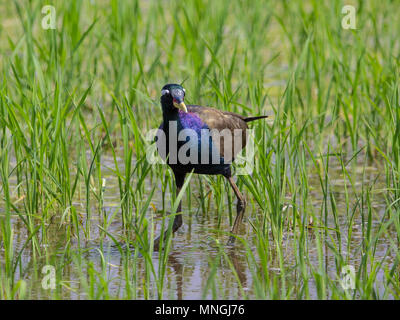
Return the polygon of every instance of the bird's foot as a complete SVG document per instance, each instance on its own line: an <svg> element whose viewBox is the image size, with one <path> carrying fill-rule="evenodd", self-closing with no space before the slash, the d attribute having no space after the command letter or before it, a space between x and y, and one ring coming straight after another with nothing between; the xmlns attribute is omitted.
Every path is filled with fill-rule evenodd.
<svg viewBox="0 0 400 320"><path fill-rule="evenodd" d="M229 247L233 247L235 245L236 237L235 237L231 235L229 238L229 239L226 245Z"/></svg>
<svg viewBox="0 0 400 320"><path fill-rule="evenodd" d="M153 250L154 252L158 252L159 250L160 240L160 236L154 240L153 246Z"/></svg>

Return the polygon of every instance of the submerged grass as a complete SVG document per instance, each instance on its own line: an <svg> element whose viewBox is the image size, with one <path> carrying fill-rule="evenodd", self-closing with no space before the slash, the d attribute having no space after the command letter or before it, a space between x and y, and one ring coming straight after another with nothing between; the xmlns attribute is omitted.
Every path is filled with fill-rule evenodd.
<svg viewBox="0 0 400 320"><path fill-rule="evenodd" d="M343 1L212 1L208 0L176 1L55 1L56 29L43 30L41 9L47 1L16 1L0 4L0 72L0 299L51 298L108 299L112 298L143 299L171 298L167 280L176 277L176 298L341 299L398 299L400 295L399 261L400 221L400 188L399 21L400 7L393 1L351 1L356 8L357 30L346 30L341 27ZM248 233L238 235L238 248L233 250L220 245L226 240L226 222L234 220L234 197L223 179L217 177L193 176L181 194L174 195L172 174L164 165L150 165L146 158L149 143L145 134L160 124L159 89L167 82L184 82L188 102L215 106L222 109L250 115L271 114L272 120L254 123L256 157L252 175L238 177L238 187L246 193ZM171 235L172 219L180 196L184 201L185 219L216 220L216 229L194 235L207 243L181 250L197 250L204 253L199 293L191 293L185 284L187 274L199 272L181 264ZM44 265L54 265L57 279L55 290L43 290ZM355 278L354 288L343 290L343 267L353 267ZM158 254L152 252L152 244L160 230L164 230L165 250Z"/></svg>

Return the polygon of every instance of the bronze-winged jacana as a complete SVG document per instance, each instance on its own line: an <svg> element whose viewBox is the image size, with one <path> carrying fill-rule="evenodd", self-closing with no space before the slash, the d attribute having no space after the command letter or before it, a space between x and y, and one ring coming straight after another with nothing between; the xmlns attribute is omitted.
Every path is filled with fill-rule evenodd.
<svg viewBox="0 0 400 320"><path fill-rule="evenodd" d="M235 156L246 144L247 137L246 130L248 129L247 122L268 117L266 116L246 117L233 113L196 105L185 105L184 101L185 95L185 90L180 84L167 84L161 90L161 103L163 114L163 122L159 128L164 138L160 139L157 135L157 150L173 171L175 177L176 189L178 195L183 185L186 174L193 172L197 174L222 175L228 180L238 200L237 207L237 214L228 244L233 244L236 238L232 235L237 233L245 211L246 201L233 179L231 171L231 164ZM182 226L181 202L179 202L172 228L173 234ZM158 251L159 237L154 242L154 248ZM230 132L231 142L229 142L229 135L217 134L222 132Z"/></svg>

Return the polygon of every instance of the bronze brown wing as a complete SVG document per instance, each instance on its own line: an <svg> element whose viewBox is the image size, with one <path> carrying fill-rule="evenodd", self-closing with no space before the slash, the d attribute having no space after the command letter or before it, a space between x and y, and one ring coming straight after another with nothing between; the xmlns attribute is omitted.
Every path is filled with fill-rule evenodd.
<svg viewBox="0 0 400 320"><path fill-rule="evenodd" d="M196 105L188 105L187 107L189 113L194 113L210 128L213 141L220 153L220 155L224 157L225 161L231 162L239 152L245 147L247 140L247 131L248 127L244 117L235 113L223 111L209 107L205 107ZM225 146L225 140L227 141Z"/></svg>

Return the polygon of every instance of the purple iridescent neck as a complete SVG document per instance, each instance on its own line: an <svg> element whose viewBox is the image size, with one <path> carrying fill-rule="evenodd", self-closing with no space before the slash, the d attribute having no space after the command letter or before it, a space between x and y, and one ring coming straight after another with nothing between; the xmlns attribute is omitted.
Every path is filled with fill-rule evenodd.
<svg viewBox="0 0 400 320"><path fill-rule="evenodd" d="M186 113L183 111L179 110L178 113L179 120L181 124L184 129L192 129L196 131L198 133L200 133L200 131L205 125L198 115L190 112Z"/></svg>

